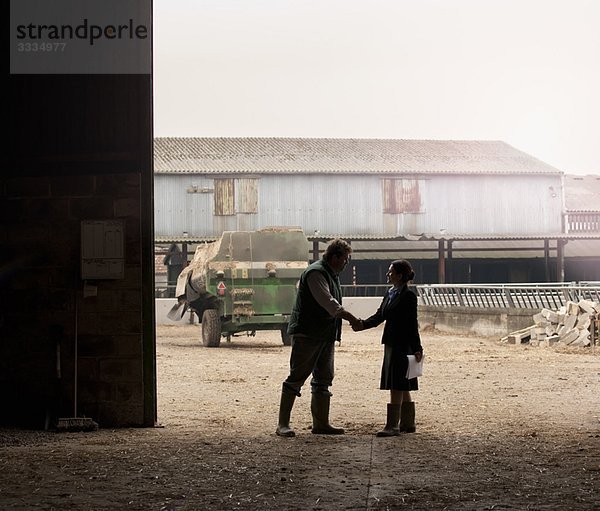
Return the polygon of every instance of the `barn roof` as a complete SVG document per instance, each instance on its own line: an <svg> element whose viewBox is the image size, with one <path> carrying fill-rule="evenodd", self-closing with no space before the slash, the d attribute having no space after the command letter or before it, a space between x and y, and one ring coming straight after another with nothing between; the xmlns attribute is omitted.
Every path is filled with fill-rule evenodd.
<svg viewBox="0 0 600 511"><path fill-rule="evenodd" d="M559 170L501 141L412 140L394 139L283 138L186 138L160 137L155 139L154 150L154 173L250 174L323 173L342 174L563 174Z"/></svg>

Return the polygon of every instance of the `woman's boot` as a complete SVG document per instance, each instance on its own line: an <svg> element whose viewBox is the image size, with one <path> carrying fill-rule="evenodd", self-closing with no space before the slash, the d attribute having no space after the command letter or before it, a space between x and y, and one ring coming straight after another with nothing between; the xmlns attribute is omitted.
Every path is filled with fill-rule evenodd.
<svg viewBox="0 0 600 511"><path fill-rule="evenodd" d="M415 404L412 400L408 402L403 402L401 409L400 430L401 432L412 433L416 431L415 420Z"/></svg>
<svg viewBox="0 0 600 511"><path fill-rule="evenodd" d="M389 403L387 406L387 417L386 424L383 430L376 433L376 437L385 437L396 436L400 434L400 430L398 425L400 418L400 410L401 408L399 404L393 404Z"/></svg>

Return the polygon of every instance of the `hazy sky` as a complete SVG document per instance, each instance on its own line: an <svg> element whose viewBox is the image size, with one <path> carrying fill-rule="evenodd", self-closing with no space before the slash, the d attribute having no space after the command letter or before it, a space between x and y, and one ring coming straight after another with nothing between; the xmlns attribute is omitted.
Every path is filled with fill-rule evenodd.
<svg viewBox="0 0 600 511"><path fill-rule="evenodd" d="M154 0L154 58L155 136L393 138L408 139L502 140L569 174L600 174L600 0Z"/></svg>

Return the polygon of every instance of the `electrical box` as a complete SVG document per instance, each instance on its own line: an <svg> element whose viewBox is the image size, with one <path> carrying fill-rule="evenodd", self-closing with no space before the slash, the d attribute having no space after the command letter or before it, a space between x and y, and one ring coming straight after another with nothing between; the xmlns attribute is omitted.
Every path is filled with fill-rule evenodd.
<svg viewBox="0 0 600 511"><path fill-rule="evenodd" d="M125 262L124 257L124 220L83 220L81 224L81 279L86 280L111 279L123 279Z"/></svg>

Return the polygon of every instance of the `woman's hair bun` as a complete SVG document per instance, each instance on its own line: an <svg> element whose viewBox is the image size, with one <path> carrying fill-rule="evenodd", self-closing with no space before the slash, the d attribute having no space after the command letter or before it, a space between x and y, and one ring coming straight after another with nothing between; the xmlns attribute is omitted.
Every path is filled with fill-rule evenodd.
<svg viewBox="0 0 600 511"><path fill-rule="evenodd" d="M410 264L407 260L400 259L402 260L396 260L391 263L396 273L402 274L402 281L407 282L413 280L415 276L415 273Z"/></svg>

